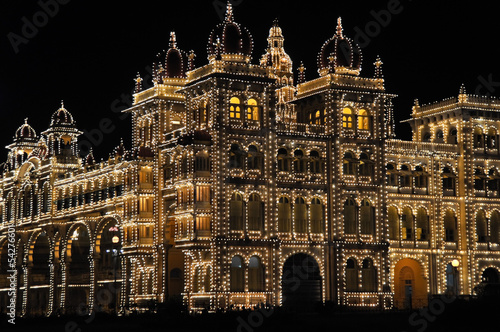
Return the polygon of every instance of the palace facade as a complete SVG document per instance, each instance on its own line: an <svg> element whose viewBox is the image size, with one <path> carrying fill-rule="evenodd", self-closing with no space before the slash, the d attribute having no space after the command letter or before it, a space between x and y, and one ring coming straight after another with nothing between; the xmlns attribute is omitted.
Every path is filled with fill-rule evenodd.
<svg viewBox="0 0 500 332"><path fill-rule="evenodd" d="M62 105L51 117L49 128L39 134L26 122L17 129L0 177L0 307L4 313L14 295L18 315L52 315L60 312L145 310L175 297L182 298L190 310L210 310L269 305L311 309L320 302L356 308L424 307L433 296L446 293L473 295L481 285L499 282L500 260L500 99L470 95L461 87L458 96L425 106L416 101L409 120L413 133L412 142L395 139L392 101L396 96L385 90L381 59L375 59L373 77L361 76L362 55L359 47L345 35L339 18L336 34L318 50L318 78L306 80L304 65L299 66L296 81L292 61L285 51L283 33L276 21L270 29L267 49L257 64L252 63L253 40L248 30L234 21L232 8L229 3L224 21L211 31L207 48L208 63L198 68L194 66L195 53L181 51L172 32L169 49L154 63L152 88L144 88L141 76L137 77L133 104L128 110L132 119L132 146L128 149L121 142L104 162L95 162L92 152L81 159L78 144L79 131L72 114ZM15 264L15 295L10 291L11 257ZM15 231L15 242L8 237L9 231Z"/></svg>

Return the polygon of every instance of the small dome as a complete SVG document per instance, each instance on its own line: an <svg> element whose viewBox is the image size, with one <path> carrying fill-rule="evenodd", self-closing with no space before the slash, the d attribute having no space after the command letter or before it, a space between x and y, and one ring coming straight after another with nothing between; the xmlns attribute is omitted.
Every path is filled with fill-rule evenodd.
<svg viewBox="0 0 500 332"><path fill-rule="evenodd" d="M237 56L241 56L241 60L248 62L250 61L253 45L253 41L252 37L247 29L239 24L233 21L233 12L231 3L228 2L225 19L224 22L216 26L210 35L207 48L209 62L220 56L229 55L233 55L230 60L238 60Z"/></svg>
<svg viewBox="0 0 500 332"><path fill-rule="evenodd" d="M50 126L74 126L75 124L73 117L70 112L65 109L63 103L61 103L61 107L54 113L53 114L51 118L51 122Z"/></svg>
<svg viewBox="0 0 500 332"><path fill-rule="evenodd" d="M355 75L359 75L361 69L362 59L361 48L349 38L344 36L341 20L339 17L337 27L337 33L331 38L324 43L318 56L318 70L321 76L324 76L330 73L348 74Z"/></svg>
<svg viewBox="0 0 500 332"><path fill-rule="evenodd" d="M166 53L165 60L165 65L164 78L184 78L187 76L185 75L187 68L187 55L182 51L177 48L177 45L175 32L171 32L170 37L170 47Z"/></svg>
<svg viewBox="0 0 500 332"><path fill-rule="evenodd" d="M27 122L28 119L26 117L25 122L25 123L18 128L16 132L14 137L15 141L24 140L34 141L37 140L37 135L35 131Z"/></svg>

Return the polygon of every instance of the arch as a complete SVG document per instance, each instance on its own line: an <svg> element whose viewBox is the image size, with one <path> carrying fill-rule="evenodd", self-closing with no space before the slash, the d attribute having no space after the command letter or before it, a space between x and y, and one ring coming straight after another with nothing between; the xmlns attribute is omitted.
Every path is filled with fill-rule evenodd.
<svg viewBox="0 0 500 332"><path fill-rule="evenodd" d="M277 157L277 163L278 171L283 172L288 172L289 170L289 163L288 152L285 148L281 148L278 150Z"/></svg>
<svg viewBox="0 0 500 332"><path fill-rule="evenodd" d="M244 214L243 212L244 208L242 195L238 191L232 194L230 202L229 214L230 230L243 230L243 218Z"/></svg>
<svg viewBox="0 0 500 332"><path fill-rule="evenodd" d="M371 128L370 117L370 113L365 109L360 109L358 117L358 129L361 130L370 130Z"/></svg>
<svg viewBox="0 0 500 332"><path fill-rule="evenodd" d="M287 258L283 265L281 285L282 293L282 306L288 309L298 311L312 311L317 304L321 303L322 299L322 280L318 263L312 256L304 253L296 253Z"/></svg>
<svg viewBox="0 0 500 332"><path fill-rule="evenodd" d="M288 197L284 196L279 197L278 206L278 232L290 232L291 230L291 215L292 217L291 209L291 205Z"/></svg>
<svg viewBox="0 0 500 332"><path fill-rule="evenodd" d="M247 213L248 213L248 229L256 231L263 230L263 204L260 197L257 193L252 193L249 197Z"/></svg>
<svg viewBox="0 0 500 332"><path fill-rule="evenodd" d="M361 206L359 210L359 216L360 230L361 234L374 234L375 228L375 208L368 199L362 199Z"/></svg>
<svg viewBox="0 0 500 332"><path fill-rule="evenodd" d="M352 109L348 107L344 107L342 111L342 127L345 129L353 129L354 115Z"/></svg>
<svg viewBox="0 0 500 332"><path fill-rule="evenodd" d="M252 256L249 261L248 268L248 290L251 292L259 292L265 290L265 280L264 276L265 274L261 259L257 256Z"/></svg>
<svg viewBox="0 0 500 332"><path fill-rule="evenodd" d="M350 151L346 151L344 154L343 159L343 174L346 175L355 175L358 161L354 158L354 153Z"/></svg>
<svg viewBox="0 0 500 332"><path fill-rule="evenodd" d="M409 207L405 207L403 208L402 219L402 240L413 240L414 238L414 216L411 208Z"/></svg>
<svg viewBox="0 0 500 332"><path fill-rule="evenodd" d="M496 210L495 210L491 213L490 220L490 242L495 243L500 243L500 213Z"/></svg>
<svg viewBox="0 0 500 332"><path fill-rule="evenodd" d="M356 259L352 258L348 258L350 259L347 259L345 269L346 269L345 274L345 287L346 291L351 291L349 292L358 291L359 289L358 267L358 265Z"/></svg>
<svg viewBox="0 0 500 332"><path fill-rule="evenodd" d="M488 284L496 284L500 283L500 275L499 270L493 267L488 267L482 272L481 277L481 283Z"/></svg>
<svg viewBox="0 0 500 332"><path fill-rule="evenodd" d="M32 239L29 252L29 261L31 268L29 275L29 279L30 291L28 292L29 296L28 306L27 310L32 315L46 315L49 308L49 300L50 296L49 292L50 282L50 268L49 263L51 259L51 241L46 232L38 232Z"/></svg>
<svg viewBox="0 0 500 332"><path fill-rule="evenodd" d="M324 232L324 208L322 203L320 199L316 197L311 200L310 211L310 229L311 233L320 234Z"/></svg>
<svg viewBox="0 0 500 332"><path fill-rule="evenodd" d="M437 128L435 132L435 137L434 142L437 143L444 143L444 134L442 129L441 128Z"/></svg>
<svg viewBox="0 0 500 332"><path fill-rule="evenodd" d="M457 144L458 142L458 132L456 128L455 127L451 127L450 129L449 127L448 134L447 143L450 144Z"/></svg>
<svg viewBox="0 0 500 332"><path fill-rule="evenodd" d="M307 207L305 201L303 197L298 197L295 199L295 203L293 207L294 227L294 232L297 233L306 233L307 231Z"/></svg>
<svg viewBox="0 0 500 332"><path fill-rule="evenodd" d="M311 150L309 154L309 168L311 173L314 174L320 174L322 173L321 160L320 153L316 150Z"/></svg>
<svg viewBox="0 0 500 332"><path fill-rule="evenodd" d="M242 292L245 290L244 269L243 260L241 256L233 256L231 261L230 280L230 290L233 292Z"/></svg>
<svg viewBox="0 0 500 332"><path fill-rule="evenodd" d="M402 309L427 307L427 282L423 276L423 269L420 263L414 259L410 258L404 258L397 262L394 267L394 303L397 308Z"/></svg>
<svg viewBox="0 0 500 332"><path fill-rule="evenodd" d="M344 232L347 234L356 234L357 232L358 227L357 222L357 208L358 210L357 204L353 198L348 198L344 203L344 208L343 212L344 220Z"/></svg>
<svg viewBox="0 0 500 332"><path fill-rule="evenodd" d="M230 98L229 105L230 103L229 110L229 115L230 119L241 119L241 102L239 98L234 96L235 97Z"/></svg>
<svg viewBox="0 0 500 332"><path fill-rule="evenodd" d="M362 283L361 284L361 290L367 292L373 292L377 291L377 276L376 269L371 258L365 258L362 263L361 276Z"/></svg>
<svg viewBox="0 0 500 332"><path fill-rule="evenodd" d="M262 168L262 155L256 145L251 145L248 147L247 162L247 168L250 170L261 170Z"/></svg>
<svg viewBox="0 0 500 332"><path fill-rule="evenodd" d="M443 222L445 233L445 241L448 242L456 242L457 240L457 218L454 211L451 209L447 209L445 213L444 214L444 218Z"/></svg>
<svg viewBox="0 0 500 332"><path fill-rule="evenodd" d="M484 148L484 138L483 129L480 127L476 126L474 129L473 134L473 147L476 148Z"/></svg>
<svg viewBox="0 0 500 332"><path fill-rule="evenodd" d="M416 220L416 239L419 240L425 241L430 239L429 217L427 211L424 207L420 207L417 211Z"/></svg>
<svg viewBox="0 0 500 332"><path fill-rule="evenodd" d="M304 157L304 152L300 149L296 149L294 152L294 157L293 161L294 171L297 173L305 173L306 169L306 160Z"/></svg>
<svg viewBox="0 0 500 332"><path fill-rule="evenodd" d="M257 100L253 98L251 98L247 100L247 120L252 121L259 121L260 119L259 109Z"/></svg>
<svg viewBox="0 0 500 332"><path fill-rule="evenodd" d="M485 211L481 209L476 212L475 220L476 224L476 228L477 242L487 242L487 221Z"/></svg>
<svg viewBox="0 0 500 332"><path fill-rule="evenodd" d="M388 209L388 217L389 235L389 239L392 240L399 240L400 234L400 230L399 225L400 223L398 209L394 206L390 206Z"/></svg>

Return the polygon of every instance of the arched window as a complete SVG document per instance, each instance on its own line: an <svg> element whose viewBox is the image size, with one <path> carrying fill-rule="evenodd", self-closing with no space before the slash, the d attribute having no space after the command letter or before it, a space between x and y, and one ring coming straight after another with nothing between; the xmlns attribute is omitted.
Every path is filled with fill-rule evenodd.
<svg viewBox="0 0 500 332"><path fill-rule="evenodd" d="M263 230L263 214L262 203L259 195L255 193L250 195L248 205L248 224L249 230Z"/></svg>
<svg viewBox="0 0 500 332"><path fill-rule="evenodd" d="M302 150L298 149L294 151L294 171L297 173L305 173L305 167L306 161L303 154Z"/></svg>
<svg viewBox="0 0 500 332"><path fill-rule="evenodd" d="M319 110L315 110L309 113L309 123L319 125L324 124L324 116L323 111Z"/></svg>
<svg viewBox="0 0 500 332"><path fill-rule="evenodd" d="M435 138L434 142L439 143L443 143L444 141L444 134L442 130L441 129L437 129L435 133Z"/></svg>
<svg viewBox="0 0 500 332"><path fill-rule="evenodd" d="M351 109L349 108L344 108L342 114L342 127L348 129L353 129L353 113Z"/></svg>
<svg viewBox="0 0 500 332"><path fill-rule="evenodd" d="M230 203L230 229L233 230L243 230L243 199L241 194L239 193L233 193Z"/></svg>
<svg viewBox="0 0 500 332"><path fill-rule="evenodd" d="M368 111L364 109L361 109L359 112L358 123L358 129L361 130L370 130L370 117Z"/></svg>
<svg viewBox="0 0 500 332"><path fill-rule="evenodd" d="M486 216L484 210L479 210L476 214L476 224L477 238L477 242L487 242L487 223Z"/></svg>
<svg viewBox="0 0 500 332"><path fill-rule="evenodd" d="M425 127L427 128L422 129L422 141L425 142L430 142L431 140L431 134L429 130L429 128Z"/></svg>
<svg viewBox="0 0 500 332"><path fill-rule="evenodd" d="M208 113L207 104L207 100L204 100L200 102L199 107L199 112L200 124L208 124Z"/></svg>
<svg viewBox="0 0 500 332"><path fill-rule="evenodd" d="M361 277L362 279L362 291L369 292L373 292L377 290L377 280L375 266L374 268L373 261L369 258L365 258L362 263Z"/></svg>
<svg viewBox="0 0 500 332"><path fill-rule="evenodd" d="M395 165L396 164L390 163L386 165L386 182L387 186L398 186L398 172Z"/></svg>
<svg viewBox="0 0 500 332"><path fill-rule="evenodd" d="M494 128L490 128L488 131L487 138L487 147L490 149L496 149L498 145L497 140L497 132Z"/></svg>
<svg viewBox="0 0 500 332"><path fill-rule="evenodd" d="M230 100L230 101L229 113L230 119L241 119L241 104L240 99L236 97L232 97Z"/></svg>
<svg viewBox="0 0 500 332"><path fill-rule="evenodd" d="M457 240L457 219L453 210L447 210L445 213L444 218L444 222L443 220L445 231L445 241L448 242L456 242Z"/></svg>
<svg viewBox="0 0 500 332"><path fill-rule="evenodd" d="M350 198L345 201L344 205L344 209L343 213L344 217L344 230L346 234L356 234L357 232L357 206L355 200L352 198Z"/></svg>
<svg viewBox="0 0 500 332"><path fill-rule="evenodd" d="M254 121L260 121L259 110L258 104L256 100L252 98L247 101L247 120Z"/></svg>
<svg viewBox="0 0 500 332"><path fill-rule="evenodd" d="M193 277L192 293L196 293L200 292L200 288L201 270L201 266L196 266L195 271Z"/></svg>
<svg viewBox="0 0 500 332"><path fill-rule="evenodd" d="M300 197L299 197L297 198L296 198L293 210L294 220L294 231L297 233L306 233L307 231L307 209L304 198Z"/></svg>
<svg viewBox="0 0 500 332"><path fill-rule="evenodd" d="M399 235L400 237L399 230L399 223L400 223L398 211L396 207L392 206L388 208L388 214L389 234L389 239L392 240L399 240Z"/></svg>
<svg viewBox="0 0 500 332"><path fill-rule="evenodd" d="M416 225L417 229L416 234L416 239L419 240L426 240L430 239L429 232L429 217L425 208L422 207L417 210Z"/></svg>
<svg viewBox="0 0 500 332"><path fill-rule="evenodd" d="M490 242L495 243L500 243L500 213L496 210L491 213L490 222Z"/></svg>
<svg viewBox="0 0 500 332"><path fill-rule="evenodd" d="M413 174L408 165L402 165L400 169L399 175L400 177L400 186L404 188L411 188L412 186L412 176Z"/></svg>
<svg viewBox="0 0 500 332"><path fill-rule="evenodd" d="M205 151L201 151L196 154L195 161L195 171L200 172L206 172L210 171L210 165L208 153Z"/></svg>
<svg viewBox="0 0 500 332"><path fill-rule="evenodd" d="M241 257L239 256L234 256L232 259L231 263L230 282L230 290L233 292L240 292L244 291L244 270L243 261Z"/></svg>
<svg viewBox="0 0 500 332"><path fill-rule="evenodd" d="M374 165L372 160L370 160L369 155L366 153L362 153L360 154L359 167L359 175L362 176L366 176L373 177L374 173Z"/></svg>
<svg viewBox="0 0 500 332"><path fill-rule="evenodd" d="M349 152L345 152L343 159L343 174L346 175L355 175L356 173L356 169L357 161L354 157L354 155L352 152L348 151Z"/></svg>
<svg viewBox="0 0 500 332"><path fill-rule="evenodd" d="M324 221L323 223L324 217L323 206L319 198L313 198L311 202L310 211L310 216L311 220L310 222L311 232L314 233L323 233L324 231Z"/></svg>
<svg viewBox="0 0 500 332"><path fill-rule="evenodd" d="M405 240L413 240L413 229L414 217L412 211L409 207L405 207L403 210L402 219L402 239Z"/></svg>
<svg viewBox="0 0 500 332"><path fill-rule="evenodd" d="M321 164L320 155L318 151L312 150L309 155L309 162L310 170L312 174L318 174L322 173Z"/></svg>
<svg viewBox="0 0 500 332"><path fill-rule="evenodd" d="M476 168L474 172L474 189L477 191L484 191L486 188L487 178L484 172L481 168Z"/></svg>
<svg viewBox="0 0 500 332"><path fill-rule="evenodd" d="M456 176L453 172L449 167L444 167L443 170L442 174L443 190L443 195L448 196L454 196L455 194L456 182Z"/></svg>
<svg viewBox="0 0 500 332"><path fill-rule="evenodd" d="M245 154L245 153L241 148L239 144L232 144L229 153L229 168L243 168L243 158Z"/></svg>
<svg viewBox="0 0 500 332"><path fill-rule="evenodd" d="M487 184L488 182L487 188L488 186L488 196L491 197L499 197L500 183L500 175L496 169L494 168L493 168L489 170L488 175Z"/></svg>
<svg viewBox="0 0 500 332"><path fill-rule="evenodd" d="M454 127L453 127L449 129L449 133L447 143L450 144L457 144L458 142L458 133L456 128Z"/></svg>
<svg viewBox="0 0 500 332"><path fill-rule="evenodd" d="M426 189L428 186L428 175L425 171L422 166L417 166L416 165L414 174L415 176L415 187L421 189Z"/></svg>
<svg viewBox="0 0 500 332"><path fill-rule="evenodd" d="M247 164L248 168L248 169L252 170L261 169L261 157L259 152L256 146L251 144L248 148Z"/></svg>
<svg viewBox="0 0 500 332"><path fill-rule="evenodd" d="M374 233L374 229L375 217L374 208L371 204L369 200L365 199L364 199L361 204L359 220L360 220L360 226L361 234L372 234Z"/></svg>
<svg viewBox="0 0 500 332"><path fill-rule="evenodd" d="M281 148L278 150L277 161L278 171L283 172L287 172L289 171L288 154L287 150L285 148Z"/></svg>
<svg viewBox="0 0 500 332"><path fill-rule="evenodd" d="M358 291L358 268L357 263L354 259L350 258L349 258L346 263L346 273L345 277L346 283L346 291Z"/></svg>
<svg viewBox="0 0 500 332"><path fill-rule="evenodd" d="M484 138L483 131L480 127L476 127L474 130L473 135L473 142L474 148L484 148Z"/></svg>
<svg viewBox="0 0 500 332"><path fill-rule="evenodd" d="M208 266L204 277L204 292L210 292L212 283L211 281L212 275L212 270L211 266Z"/></svg>
<svg viewBox="0 0 500 332"><path fill-rule="evenodd" d="M283 196L279 198L278 207L278 232L290 232L291 228L291 208L290 203L288 198L284 196Z"/></svg>
<svg viewBox="0 0 500 332"><path fill-rule="evenodd" d="M248 284L250 292L259 292L265 290L264 281L264 270L260 258L256 256L252 256L249 261L248 270Z"/></svg>

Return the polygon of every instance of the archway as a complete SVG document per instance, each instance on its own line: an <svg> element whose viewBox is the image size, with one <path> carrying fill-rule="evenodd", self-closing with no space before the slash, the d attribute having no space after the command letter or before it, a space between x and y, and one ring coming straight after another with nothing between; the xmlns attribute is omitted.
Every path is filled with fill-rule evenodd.
<svg viewBox="0 0 500 332"><path fill-rule="evenodd" d="M67 253L68 266L67 267L67 283L68 285L66 297L66 308L68 312L73 313L77 312L80 308L89 306L90 282L90 263L89 259L90 251L90 237L87 228L82 225L78 225L69 235Z"/></svg>
<svg viewBox="0 0 500 332"><path fill-rule="evenodd" d="M50 269L49 265L50 255L50 244L49 239L46 233L42 233L37 236L32 248L31 259L32 266L28 276L29 278L29 288L28 292L29 296L29 300L27 304L28 308L28 313L32 315L43 315L47 314L49 304L50 280Z"/></svg>
<svg viewBox="0 0 500 332"><path fill-rule="evenodd" d="M395 265L394 276L394 303L396 308L401 309L408 309L421 308L427 306L428 302L427 287L427 282L424 278L422 268L419 262L413 259L406 258L401 260Z"/></svg>
<svg viewBox="0 0 500 332"><path fill-rule="evenodd" d="M322 302L322 281L319 266L317 262L312 256L302 253L298 253L288 258L284 263L281 284L282 282L282 305L287 309L293 311L313 311L318 304Z"/></svg>
<svg viewBox="0 0 500 332"><path fill-rule="evenodd" d="M96 242L96 250L99 254L99 261L96 267L96 272L95 276L97 285L96 292L96 304L101 310L109 312L115 309L117 304L119 304L122 275L121 264L121 237L116 219L109 219L104 222L98 234Z"/></svg>
<svg viewBox="0 0 500 332"><path fill-rule="evenodd" d="M494 269L496 268L488 267L483 272L481 278L481 282L487 284L497 284L500 282L500 278L498 270Z"/></svg>

